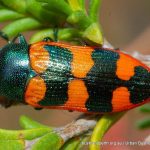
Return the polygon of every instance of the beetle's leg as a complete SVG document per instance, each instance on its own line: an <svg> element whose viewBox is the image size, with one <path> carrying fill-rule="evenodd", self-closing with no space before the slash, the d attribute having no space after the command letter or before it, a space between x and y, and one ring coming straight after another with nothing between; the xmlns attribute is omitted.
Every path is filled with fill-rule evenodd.
<svg viewBox="0 0 150 150"><path fill-rule="evenodd" d="M118 48L113 49L117 51L121 49Z"/></svg>
<svg viewBox="0 0 150 150"><path fill-rule="evenodd" d="M18 35L14 37L11 41L13 44L15 42L18 37Z"/></svg>
<svg viewBox="0 0 150 150"><path fill-rule="evenodd" d="M81 45L82 46L89 46L89 44L85 41L78 38L76 38L72 41L74 41Z"/></svg>
<svg viewBox="0 0 150 150"><path fill-rule="evenodd" d="M57 27L55 27L53 32L54 40L56 43L58 40L58 31L59 31Z"/></svg>
<svg viewBox="0 0 150 150"><path fill-rule="evenodd" d="M80 42L82 46L89 46L89 45L86 41L80 40L78 41Z"/></svg>
<svg viewBox="0 0 150 150"><path fill-rule="evenodd" d="M3 33L5 32L0 31L0 37L1 37L8 42L9 42L9 38L8 38L7 34Z"/></svg>
<svg viewBox="0 0 150 150"><path fill-rule="evenodd" d="M53 33L53 38L54 36L53 40L51 37L45 37L42 41L46 42L50 41L51 42L55 41L56 43L58 40L58 28L54 28Z"/></svg>
<svg viewBox="0 0 150 150"><path fill-rule="evenodd" d="M42 110L44 108L36 108L36 107L33 109L38 110Z"/></svg>

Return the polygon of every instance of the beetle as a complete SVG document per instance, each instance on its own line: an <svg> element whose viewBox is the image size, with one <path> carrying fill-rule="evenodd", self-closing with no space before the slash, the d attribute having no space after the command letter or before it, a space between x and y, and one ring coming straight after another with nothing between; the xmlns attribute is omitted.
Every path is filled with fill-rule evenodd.
<svg viewBox="0 0 150 150"><path fill-rule="evenodd" d="M109 113L123 111L130 109L148 102L150 101L150 68L145 65L138 60L118 50L108 49L100 47L82 46L74 46L58 42L54 42L47 39L30 45L27 43L23 35L18 36L19 41L17 44L14 40L0 49L0 102L3 106L7 107L12 105L21 103L30 105L37 109L44 108L49 108L70 110L74 110L87 113Z"/></svg>

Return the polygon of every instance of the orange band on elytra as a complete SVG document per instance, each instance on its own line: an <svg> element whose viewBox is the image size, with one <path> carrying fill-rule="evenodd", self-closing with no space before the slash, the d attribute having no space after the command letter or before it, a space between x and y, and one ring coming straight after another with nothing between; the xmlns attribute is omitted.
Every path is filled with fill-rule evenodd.
<svg viewBox="0 0 150 150"><path fill-rule="evenodd" d="M41 77L37 76L33 78L32 78L29 82L27 86L27 88L25 94L25 102L35 107L39 107L41 106L37 103L40 101L45 97L46 90L46 86L43 79Z"/></svg>
<svg viewBox="0 0 150 150"><path fill-rule="evenodd" d="M120 53L120 57L118 61L117 62L117 67L116 74L118 77L119 78L123 80L129 80L134 74L134 69L135 67L140 65L140 63L136 60L124 54Z"/></svg>
<svg viewBox="0 0 150 150"><path fill-rule="evenodd" d="M42 45L38 44L34 44L30 47L29 52L30 62L32 69L36 71L37 73L41 73L45 71L48 67L49 66L50 58L48 51L47 51L42 47L45 47L41 44Z"/></svg>
<svg viewBox="0 0 150 150"><path fill-rule="evenodd" d="M70 82L68 88L68 99L64 106L68 106L72 107L70 106L76 107L85 108L85 104L89 96L87 90L86 85L85 87L84 81L80 80L73 80L71 81Z"/></svg>
<svg viewBox="0 0 150 150"><path fill-rule="evenodd" d="M92 54L93 48L91 48L89 47L84 49L84 48L83 46L82 50L76 48L78 47L71 47L68 49L70 49L73 55L73 59L71 64L72 72L73 75L78 78L82 78L86 77L87 74L90 70L94 64L94 62L91 56Z"/></svg>
<svg viewBox="0 0 150 150"><path fill-rule="evenodd" d="M113 90L113 95L112 102L113 112L118 111L124 110L124 109L129 107L130 106L134 104L130 103L130 93L126 87L120 87L118 88L114 91Z"/></svg>

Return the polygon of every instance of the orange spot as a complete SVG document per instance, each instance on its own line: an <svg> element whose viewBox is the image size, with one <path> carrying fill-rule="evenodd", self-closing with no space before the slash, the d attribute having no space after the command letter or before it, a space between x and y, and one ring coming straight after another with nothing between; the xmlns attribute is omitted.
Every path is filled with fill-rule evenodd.
<svg viewBox="0 0 150 150"><path fill-rule="evenodd" d="M41 44L41 46L38 42L38 44L34 44L30 47L29 51L29 55L32 69L34 69L37 73L41 73L43 72L48 68L50 59L48 51L47 51L42 47L45 46Z"/></svg>
<svg viewBox="0 0 150 150"><path fill-rule="evenodd" d="M133 105L130 101L130 94L127 88L125 87L121 87L117 88L113 93L113 95L112 102L113 112L118 111L122 111L128 109L128 107L130 107L134 105L134 103Z"/></svg>
<svg viewBox="0 0 150 150"><path fill-rule="evenodd" d="M121 53L120 54L120 58L117 62L117 69L116 74L118 77L119 78L123 80L129 80L134 74L134 69L136 66L140 66L141 64L135 59L125 54Z"/></svg>
<svg viewBox="0 0 150 150"><path fill-rule="evenodd" d="M27 86L27 88L25 94L25 102L35 107L39 107L41 106L37 103L40 101L45 97L46 90L46 86L43 79L41 77L37 76L33 78L32 78L29 82Z"/></svg>
<svg viewBox="0 0 150 150"><path fill-rule="evenodd" d="M91 55L93 50L94 49L89 47L87 48L86 46L85 50L83 46L82 49L78 49L75 47L70 47L70 49L73 55L73 59L71 64L72 72L72 73L75 77L82 78L86 77L87 74L90 70L94 64L94 60L93 62Z"/></svg>
<svg viewBox="0 0 150 150"><path fill-rule="evenodd" d="M81 80L73 80L71 81L70 82L68 88L68 101L65 103L64 107L70 106L68 107L72 108L70 107L81 108L81 109L85 108L85 104L89 96L87 90L87 89L83 81Z"/></svg>

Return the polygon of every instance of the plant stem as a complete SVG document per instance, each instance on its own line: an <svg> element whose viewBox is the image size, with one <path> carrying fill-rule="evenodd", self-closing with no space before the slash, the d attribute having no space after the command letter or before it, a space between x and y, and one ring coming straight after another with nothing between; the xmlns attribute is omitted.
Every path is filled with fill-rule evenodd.
<svg viewBox="0 0 150 150"><path fill-rule="evenodd" d="M96 128L95 126L90 142L92 143L89 146L90 150L100 150L99 144L97 144L98 141L99 143L102 139L104 135L113 124L121 118L124 114L125 113L115 113L117 114L113 114L105 115L102 117L101 118L96 125Z"/></svg>

